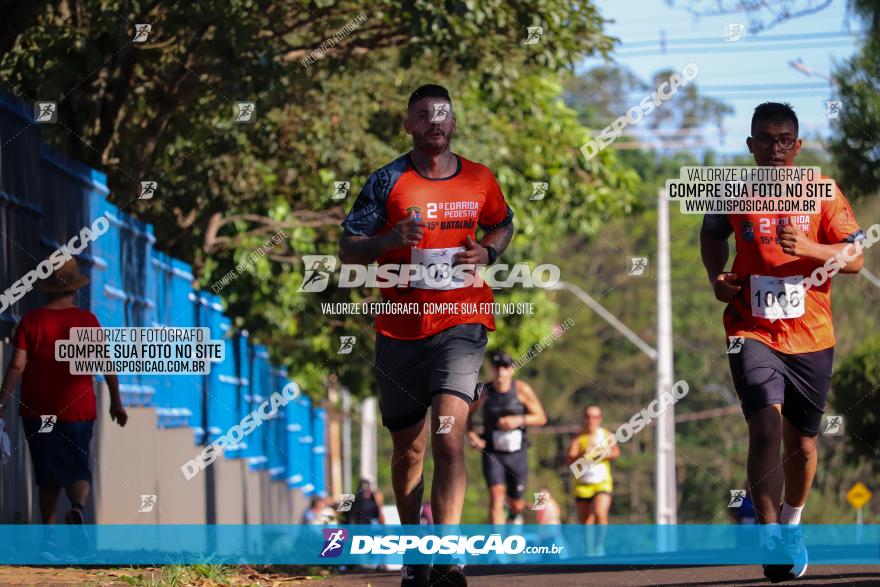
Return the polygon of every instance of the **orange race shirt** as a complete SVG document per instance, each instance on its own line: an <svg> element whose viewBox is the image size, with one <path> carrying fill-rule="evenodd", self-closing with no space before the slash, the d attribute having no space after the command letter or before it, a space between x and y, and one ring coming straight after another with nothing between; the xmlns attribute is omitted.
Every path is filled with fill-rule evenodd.
<svg viewBox="0 0 880 587"><path fill-rule="evenodd" d="M723 319L727 336L740 336L758 340L779 352L795 354L819 351L835 345L830 292L832 279L826 279L822 285L807 289L797 283L810 276L820 263L783 253L776 230L787 224L793 224L805 232L810 239L821 244L835 244L860 240L865 238L844 195L838 189L834 199L821 201L821 211L815 214L709 214L704 219L704 226L715 238L727 238L731 233L735 234L736 253L731 271L736 274L741 289L736 299L725 308ZM781 304L780 295L784 295L788 302ZM788 304L781 318L782 306Z"/></svg>
<svg viewBox="0 0 880 587"><path fill-rule="evenodd" d="M510 223L513 215L492 172L484 165L457 156L457 170L451 177L440 179L427 178L416 172L407 153L371 175L342 225L346 235L374 236L386 233L412 212L420 216L424 226L424 236L417 247L405 247L387 252L376 261L380 264L426 264L451 262L453 254L463 249L467 235L476 240L477 227L487 232ZM375 321L376 332L397 339L413 340L425 338L461 323L481 323L491 330L495 330L494 313L487 311L378 314ZM382 288L383 301L416 305L422 309L426 304L448 308L439 304L465 304L480 311L493 302L491 288L486 284L448 289L438 289L424 283L417 283L412 286Z"/></svg>

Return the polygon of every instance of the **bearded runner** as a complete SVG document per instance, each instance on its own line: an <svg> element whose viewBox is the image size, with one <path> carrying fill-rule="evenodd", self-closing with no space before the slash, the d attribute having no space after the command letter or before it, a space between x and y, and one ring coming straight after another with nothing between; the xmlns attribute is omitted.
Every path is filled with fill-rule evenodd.
<svg viewBox="0 0 880 587"><path fill-rule="evenodd" d="M415 280L382 289L383 301L395 303L474 304L479 308L491 308L492 294L488 284L469 285L452 271L458 266L489 265L504 251L513 234L512 213L490 169L451 152L451 141L457 126L448 90L438 85L424 85L410 95L404 129L412 137L413 149L371 175L344 222L339 254L344 263L409 265L424 268ZM376 318L375 376L378 384L383 424L390 430L393 443L392 482L401 524L419 524L423 487L423 464L426 442L427 409L430 405L434 473L431 501L435 524L460 524L466 485L463 451L465 423L474 395L489 330L496 328L492 313L440 313L379 314ZM405 586L436 584L467 585L462 566L403 565L401 584ZM476 240L477 227L484 232L481 241Z"/></svg>

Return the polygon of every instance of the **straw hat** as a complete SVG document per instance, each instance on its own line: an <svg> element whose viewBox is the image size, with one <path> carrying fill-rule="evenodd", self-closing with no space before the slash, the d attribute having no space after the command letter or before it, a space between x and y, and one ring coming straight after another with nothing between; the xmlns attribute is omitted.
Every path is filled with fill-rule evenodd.
<svg viewBox="0 0 880 587"><path fill-rule="evenodd" d="M35 288L41 291L49 293L64 292L76 290L89 283L89 278L79 272L77 263L75 258L70 258L60 267L53 272L48 278L39 280L34 285Z"/></svg>

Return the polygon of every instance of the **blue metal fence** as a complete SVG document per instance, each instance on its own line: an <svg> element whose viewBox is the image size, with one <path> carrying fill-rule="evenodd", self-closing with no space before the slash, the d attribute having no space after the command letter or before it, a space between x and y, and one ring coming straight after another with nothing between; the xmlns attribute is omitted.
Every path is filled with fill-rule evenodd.
<svg viewBox="0 0 880 587"><path fill-rule="evenodd" d="M212 365L210 375L125 375L119 377L125 404L155 407L160 428L191 426L196 444L216 439L289 382L285 374L270 364L267 347L252 342L246 333L235 329L224 314L221 297L193 290L191 266L156 250L153 227L123 212L105 199L109 194L105 175L60 155L40 141L38 125L33 123L31 107L0 89L0 236L0 286L4 290L102 214L109 218L109 229L77 257L82 271L90 276L90 285L81 292L78 303L94 312L103 326L203 326L211 328L211 337L225 341L226 359ZM253 470L268 469L273 480L286 480L289 487L302 487L305 492L326 494L324 475L324 410L313 407L307 398L297 398L225 453L225 458L245 458ZM40 294L30 293L0 313L0 337L9 337L22 314L40 304Z"/></svg>

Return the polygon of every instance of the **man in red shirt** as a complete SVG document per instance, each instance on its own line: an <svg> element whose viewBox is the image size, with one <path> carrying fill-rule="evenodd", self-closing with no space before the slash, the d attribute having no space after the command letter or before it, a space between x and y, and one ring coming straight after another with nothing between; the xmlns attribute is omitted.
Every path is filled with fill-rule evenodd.
<svg viewBox="0 0 880 587"><path fill-rule="evenodd" d="M512 214L490 169L451 152L451 142L456 126L451 100L445 87L425 84L410 96L404 127L413 140L413 150L371 174L344 222L339 256L344 263L398 264L427 269L430 278L416 277L412 282L382 289L384 302L451 309L409 313L382 312L374 320L377 332L375 366L383 421L393 438L392 483L402 524L419 524L422 498L427 407L432 407L432 449L435 466L431 499L435 524L459 524L465 495L464 434L469 406L473 399L489 330L494 330L491 290L487 284L472 285L452 271L456 265L490 265L503 251L513 236ZM428 581L453 585L467 585L461 566L436 567L404 565L402 585L428 585ZM476 239L477 226L485 233L479 243Z"/></svg>
<svg viewBox="0 0 880 587"><path fill-rule="evenodd" d="M784 550L793 564L764 564L764 574L774 582L803 576L807 565L807 554L796 528L817 468L816 438L830 386L835 341L831 311L830 279L817 279L813 272L832 258L841 259L841 273L857 273L863 265L862 249L865 238L844 195L838 190L833 200L821 200L820 213L808 215L764 214L706 215L700 236L702 259L717 299L728 304L723 314L726 333L739 352L730 351L729 360L733 380L749 427L748 478L758 520L762 525L768 550ZM792 166L801 146L796 115L788 104L764 103L756 108L747 145L758 166ZM730 272L725 272L730 234L736 234L736 255ZM779 507L784 482L784 502ZM785 457L780 459L780 443ZM778 524L786 525L781 533Z"/></svg>
<svg viewBox="0 0 880 587"><path fill-rule="evenodd" d="M76 290L89 282L88 278L78 272L76 260L70 259L46 279L36 282L35 287L48 295L50 301L44 306L26 313L17 327L13 341L15 350L0 387L0 418L5 420L7 400L21 377L22 383L19 411L30 449L43 524L55 524L58 498L62 487L66 490L72 506L65 519L67 523L80 524L84 523L83 508L90 487L91 477L89 453L96 412L96 402L92 376L70 374L70 362L55 360L55 340L70 340L70 329L78 327L100 327L96 315L73 304ZM117 375L105 374L110 393L110 415L122 427L128 418L121 401Z"/></svg>

